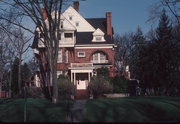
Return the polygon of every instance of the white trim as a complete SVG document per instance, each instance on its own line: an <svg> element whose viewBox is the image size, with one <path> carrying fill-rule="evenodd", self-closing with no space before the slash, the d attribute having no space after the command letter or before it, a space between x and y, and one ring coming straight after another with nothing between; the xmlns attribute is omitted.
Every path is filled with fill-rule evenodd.
<svg viewBox="0 0 180 124"><path fill-rule="evenodd" d="M77 54L78 57L85 57L85 52L86 51L78 51ZM83 53L84 55L80 55L80 53Z"/></svg>
<svg viewBox="0 0 180 124"><path fill-rule="evenodd" d="M92 46L96 47L109 46L115 46L115 44L84 44L82 45L75 45L75 47L94 47Z"/></svg>
<svg viewBox="0 0 180 124"><path fill-rule="evenodd" d="M75 47L75 49L93 49L91 48L95 49L106 48L114 48L111 46L107 46L105 47L101 46L103 47L98 46L100 47L93 46L91 47Z"/></svg>
<svg viewBox="0 0 180 124"><path fill-rule="evenodd" d="M59 50L58 53L57 63L62 63L63 59L62 61L62 50Z"/></svg>

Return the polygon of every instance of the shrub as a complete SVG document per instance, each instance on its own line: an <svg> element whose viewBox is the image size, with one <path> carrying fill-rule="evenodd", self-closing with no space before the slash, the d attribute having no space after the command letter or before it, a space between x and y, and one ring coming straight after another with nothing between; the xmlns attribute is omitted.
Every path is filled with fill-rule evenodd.
<svg viewBox="0 0 180 124"><path fill-rule="evenodd" d="M127 79L126 79L122 76L116 76L111 78L111 83L113 86L113 92L116 93L127 93L128 91L128 83Z"/></svg>
<svg viewBox="0 0 180 124"><path fill-rule="evenodd" d="M91 81L88 87L88 88L90 92L93 96L95 98L96 98L106 93L111 93L113 89L108 80L103 76L95 76L91 78Z"/></svg>
<svg viewBox="0 0 180 124"><path fill-rule="evenodd" d="M97 71L97 76L100 76L109 77L109 71L107 67L100 67L102 68L98 68Z"/></svg>
<svg viewBox="0 0 180 124"><path fill-rule="evenodd" d="M69 77L62 75L61 74L58 78L58 88L59 98L70 98L72 94L73 96L75 91L75 86L73 84L70 80Z"/></svg>
<svg viewBox="0 0 180 124"><path fill-rule="evenodd" d="M27 91L26 94L27 92L27 97L30 98L45 98L44 94L42 92L41 88L33 86L34 87L28 87L26 91ZM24 90L22 91L24 92ZM23 93L23 94L24 94L25 93Z"/></svg>

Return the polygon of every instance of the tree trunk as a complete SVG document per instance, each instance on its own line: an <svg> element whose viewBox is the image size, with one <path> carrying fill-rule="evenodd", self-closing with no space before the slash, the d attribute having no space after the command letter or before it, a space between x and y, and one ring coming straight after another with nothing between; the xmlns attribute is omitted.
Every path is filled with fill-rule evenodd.
<svg viewBox="0 0 180 124"><path fill-rule="evenodd" d="M18 83L19 95L23 94L22 93L21 84L22 79L21 81L21 62L22 56L20 54L19 59L18 72Z"/></svg>
<svg viewBox="0 0 180 124"><path fill-rule="evenodd" d="M9 96L11 99L12 93L11 87L12 81L12 60L10 63L10 68L11 68L10 72L10 76L9 87Z"/></svg>
<svg viewBox="0 0 180 124"><path fill-rule="evenodd" d="M52 68L52 74L51 72L52 76L53 90L52 102L56 104L58 99L58 91L57 78L57 65L56 61L53 60L52 63L53 63ZM55 65L55 63L56 63L56 64Z"/></svg>

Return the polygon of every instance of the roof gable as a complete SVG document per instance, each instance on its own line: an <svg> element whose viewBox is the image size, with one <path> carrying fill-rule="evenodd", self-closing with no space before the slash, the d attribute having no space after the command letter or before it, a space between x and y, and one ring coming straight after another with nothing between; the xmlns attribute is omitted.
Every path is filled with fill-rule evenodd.
<svg viewBox="0 0 180 124"><path fill-rule="evenodd" d="M69 6L68 9L66 9L64 13L63 14L63 15L72 25L76 27L78 33L79 32L94 32L95 30L95 28L84 19L72 6ZM69 19L69 16L72 16L72 20ZM79 24L79 26L76 26L77 21Z"/></svg>
<svg viewBox="0 0 180 124"><path fill-rule="evenodd" d="M99 28L95 31L94 31L93 35L104 35L104 31L103 33Z"/></svg>

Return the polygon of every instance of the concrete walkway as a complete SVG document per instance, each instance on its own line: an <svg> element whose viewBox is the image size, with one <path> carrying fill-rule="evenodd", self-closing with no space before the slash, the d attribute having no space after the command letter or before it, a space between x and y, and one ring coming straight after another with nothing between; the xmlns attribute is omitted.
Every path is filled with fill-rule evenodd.
<svg viewBox="0 0 180 124"><path fill-rule="evenodd" d="M70 108L70 113L68 117L67 116L67 121L70 122L83 122L84 117L86 113L86 108L85 107L87 100L75 100L75 101L74 105Z"/></svg>

